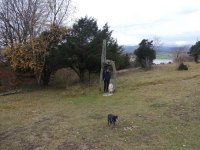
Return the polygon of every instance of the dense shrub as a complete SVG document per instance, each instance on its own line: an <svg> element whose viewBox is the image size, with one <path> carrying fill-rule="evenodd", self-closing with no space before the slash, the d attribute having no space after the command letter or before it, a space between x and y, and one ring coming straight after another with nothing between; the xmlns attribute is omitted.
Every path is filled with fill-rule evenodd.
<svg viewBox="0 0 200 150"><path fill-rule="evenodd" d="M178 66L178 70L188 70L188 66L182 63Z"/></svg>
<svg viewBox="0 0 200 150"><path fill-rule="evenodd" d="M193 57L195 62L198 63L200 52L200 41L197 41L195 45L191 45L193 46L191 47L189 52L187 53L191 54L189 55Z"/></svg>

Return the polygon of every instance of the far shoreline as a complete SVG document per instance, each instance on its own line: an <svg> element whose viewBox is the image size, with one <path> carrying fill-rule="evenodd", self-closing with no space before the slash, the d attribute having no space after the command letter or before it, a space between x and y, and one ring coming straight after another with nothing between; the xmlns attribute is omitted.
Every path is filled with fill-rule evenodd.
<svg viewBox="0 0 200 150"><path fill-rule="evenodd" d="M153 60L153 63L156 64L165 64L172 63L174 61L171 59L157 59Z"/></svg>

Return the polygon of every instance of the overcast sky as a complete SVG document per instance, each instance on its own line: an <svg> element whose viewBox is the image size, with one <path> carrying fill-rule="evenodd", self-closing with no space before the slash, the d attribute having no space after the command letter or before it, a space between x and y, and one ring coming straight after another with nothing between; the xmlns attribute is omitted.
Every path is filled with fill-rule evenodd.
<svg viewBox="0 0 200 150"><path fill-rule="evenodd" d="M84 16L93 17L97 20L98 26L101 27L107 22L111 30L113 30L113 37L117 39L118 43L121 45L134 45L139 43L143 38L154 39L154 37L159 37L163 44L175 44L179 45L184 44L194 44L198 40L200 40L200 0L74 0L76 4L77 10L75 16L79 18Z"/></svg>

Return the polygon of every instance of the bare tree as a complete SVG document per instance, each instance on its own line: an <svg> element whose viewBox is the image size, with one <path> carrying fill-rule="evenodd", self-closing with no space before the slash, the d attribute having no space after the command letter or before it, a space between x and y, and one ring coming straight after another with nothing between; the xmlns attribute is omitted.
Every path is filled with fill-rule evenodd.
<svg viewBox="0 0 200 150"><path fill-rule="evenodd" d="M154 36L153 39L153 46L154 50L158 51L163 44L160 37L156 36Z"/></svg>
<svg viewBox="0 0 200 150"><path fill-rule="evenodd" d="M188 48L189 49L187 46L183 46L178 48L174 51L173 55L174 59L175 64L176 62L177 68L181 65L179 64L181 64L185 62L190 60L191 59L187 52L188 52Z"/></svg>
<svg viewBox="0 0 200 150"><path fill-rule="evenodd" d="M45 20L48 16L48 12L46 8L45 3L41 0L1 0L0 3L0 36L1 46L13 46L13 44L18 43L25 43L30 39L34 37L42 30L43 26L44 18Z"/></svg>
<svg viewBox="0 0 200 150"><path fill-rule="evenodd" d="M42 31L49 31L53 25L59 27L62 23L66 21L72 10L71 4L71 0L0 0L0 49L3 48L6 52L6 56L10 62L11 65L14 69L17 66L23 68L29 68L33 70L39 83L41 83L42 76L46 70L45 69L46 58L48 55L48 48L49 44L52 40L53 36L48 38L48 40L38 38ZM58 38L61 34L55 37Z"/></svg>
<svg viewBox="0 0 200 150"><path fill-rule="evenodd" d="M12 47L15 43L25 43L36 37L37 35L46 29L52 24L58 24L60 25L69 15L72 9L71 5L71 0L0 0L0 45L1 47L8 46Z"/></svg>
<svg viewBox="0 0 200 150"><path fill-rule="evenodd" d="M72 0L47 0L49 8L50 16L49 15L50 22L51 24L55 24L60 25L64 22L66 22L69 18L69 14L70 16L73 10L74 10L74 6L72 4Z"/></svg>

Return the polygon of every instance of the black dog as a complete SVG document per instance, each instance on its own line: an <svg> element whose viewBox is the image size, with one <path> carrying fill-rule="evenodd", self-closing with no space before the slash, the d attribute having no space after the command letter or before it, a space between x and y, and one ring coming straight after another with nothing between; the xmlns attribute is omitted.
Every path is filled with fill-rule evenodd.
<svg viewBox="0 0 200 150"><path fill-rule="evenodd" d="M119 117L112 114L108 114L108 124L109 126L113 124L114 125L115 125L115 121L116 122L118 118Z"/></svg>

